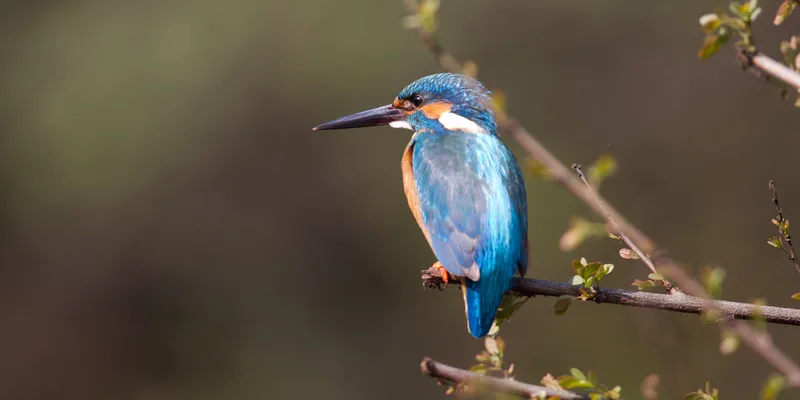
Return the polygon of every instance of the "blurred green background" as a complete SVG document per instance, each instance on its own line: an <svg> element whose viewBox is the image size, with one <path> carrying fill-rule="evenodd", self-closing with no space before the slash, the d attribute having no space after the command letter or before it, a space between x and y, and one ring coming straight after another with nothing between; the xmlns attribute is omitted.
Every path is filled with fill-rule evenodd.
<svg viewBox="0 0 800 400"><path fill-rule="evenodd" d="M76 0L68 2L6 1L0 17L0 349L0 399L254 399L291 398L370 399L442 399L444 390L420 375L418 365L423 355L466 368L483 345L467 333L459 291L422 292L418 273L435 261L402 196L399 162L410 133L388 128L312 133L312 126L347 113L388 103L407 83L439 69L411 32L402 29L402 1L327 1L177 0L132 2ZM706 63L696 58L703 36L696 18L726 2L544 1L443 1L440 39L456 56L477 61L483 83L508 95L509 111L566 163L590 163L605 152L617 156L621 171L602 187L608 199L673 257L693 266L720 265L728 269L723 297L744 302L762 296L775 305L793 306L788 296L800 290L800 278L782 254L765 243L774 232L767 180L776 179L789 218L800 218L798 110L780 99L776 89L737 68L731 47ZM575 304L562 318L552 314L553 298L531 300L503 330L518 379L536 383L545 373L563 374L571 367L595 370L603 383L622 385L625 399L639 398L639 382L650 373L660 374L662 398L674 398L712 382L726 398L754 398L772 369L747 349L722 357L717 326L703 326L695 316L591 304ZM557 245L573 214L597 219L564 189L528 176L532 277L565 281L571 277L570 261L582 256L618 264L606 285L625 288L647 272L639 263L619 259L613 241L596 241L565 254ZM792 19L778 30L769 23L779 1L763 1L764 16L754 25L761 50L777 57L779 42L798 24ZM800 359L797 328L770 327L777 344Z"/></svg>

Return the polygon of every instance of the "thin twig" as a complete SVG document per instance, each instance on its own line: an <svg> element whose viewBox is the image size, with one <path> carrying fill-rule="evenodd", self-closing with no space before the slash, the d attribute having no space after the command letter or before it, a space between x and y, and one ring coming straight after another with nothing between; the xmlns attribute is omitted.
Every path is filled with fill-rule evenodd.
<svg viewBox="0 0 800 400"><path fill-rule="evenodd" d="M587 395L580 394L563 390L558 390L525 383L510 379L499 378L482 375L440 363L428 358L424 358L421 365L421 370L423 374L454 385L470 384L499 392L517 395L526 398L538 398L543 394L548 398L555 397L564 400L590 399Z"/></svg>
<svg viewBox="0 0 800 400"><path fill-rule="evenodd" d="M800 90L800 73L794 71L783 64L761 53L756 53L749 58L752 66L759 69L762 72L770 76L778 79L793 87L798 90Z"/></svg>
<svg viewBox="0 0 800 400"><path fill-rule="evenodd" d="M798 273L800 273L800 262L795 251L792 244L790 230L789 232L788 222L785 218L781 207L779 203L777 191L774 181L770 180L769 183L769 189L772 194L772 200L777 210L778 215L775 221L778 223L778 230L784 244L780 248L794 265ZM785 223L787 226L783 227Z"/></svg>
<svg viewBox="0 0 800 400"><path fill-rule="evenodd" d="M603 208L604 217L617 232L617 233L622 239L638 256L649 268L653 274L660 275L656 270L655 265L648 255L645 254L625 233L620 231L615 221L610 214ZM598 192L593 188L584 175L581 165L577 164L573 164L572 169L576 171L580 180L585 184L587 190L594 198L598 204L600 200ZM677 289L664 277L662 280L665 289L671 294L677 293Z"/></svg>
<svg viewBox="0 0 800 400"><path fill-rule="evenodd" d="M763 358L779 371L786 376L787 384L793 387L800 387L800 367L776 346L767 331L759 331L742 321L736 321L730 317L736 318L736 315L731 313L723 307L720 307L720 301L710 300L708 294L703 287L680 268L671 266L662 269L677 281L686 292L700 299L705 303L704 307L708 310L716 310L721 312L725 315L721 319L721 324L737 332L743 341ZM758 306L759 312L768 306Z"/></svg>
<svg viewBox="0 0 800 400"><path fill-rule="evenodd" d="M595 302L694 314L700 314L709 307L709 303L718 309L735 319L748 320L756 319L775 324L800 326L800 309L787 308L770 306L758 306L753 304L718 300L708 300L700 297L687 295L679 292L675 294L667 294L638 291L633 291L610 288L599 288L590 301ZM575 286L568 283L527 278L523 279L515 278L510 291L523 296L538 296L557 297L565 295L580 297L579 285ZM427 288L437 288L443 283L440 269L430 268L422 272L422 285ZM459 280L451 275L449 283L458 284Z"/></svg>

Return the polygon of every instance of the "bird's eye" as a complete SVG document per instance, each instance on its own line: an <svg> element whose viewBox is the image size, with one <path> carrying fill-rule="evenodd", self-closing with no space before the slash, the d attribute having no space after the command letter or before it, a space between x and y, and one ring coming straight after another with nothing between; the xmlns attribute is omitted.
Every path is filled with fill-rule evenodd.
<svg viewBox="0 0 800 400"><path fill-rule="evenodd" d="M415 108L419 108L422 104L424 102L424 98L421 95L417 94L418 95L414 95L410 100L412 104L413 104Z"/></svg>

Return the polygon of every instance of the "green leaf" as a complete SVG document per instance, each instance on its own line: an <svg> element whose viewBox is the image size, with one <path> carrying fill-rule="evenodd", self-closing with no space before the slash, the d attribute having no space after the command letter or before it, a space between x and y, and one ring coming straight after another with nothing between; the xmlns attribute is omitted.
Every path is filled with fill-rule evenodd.
<svg viewBox="0 0 800 400"><path fill-rule="evenodd" d="M774 25L779 25L782 23L791 15L798 3L794 0L784 0L779 7L775 17L774 22L773 20Z"/></svg>
<svg viewBox="0 0 800 400"><path fill-rule="evenodd" d="M563 376L558 378L559 385L566 389L591 388L595 387L589 382L584 380L577 379L573 376L569 375Z"/></svg>
<svg viewBox="0 0 800 400"><path fill-rule="evenodd" d="M596 277L590 277L586 280L585 285L585 287L588 288L592 287L594 284L596 279L594 278Z"/></svg>
<svg viewBox="0 0 800 400"><path fill-rule="evenodd" d="M567 230L561 237L559 241L559 246L562 251L570 251L575 249L588 239L599 238L605 236L607 232L604 223L591 222L583 218L577 217L572 217L570 220L570 226Z"/></svg>
<svg viewBox="0 0 800 400"><path fill-rule="evenodd" d="M582 271L584 266L579 260L574 260L572 263L572 267L575 274L580 276L580 271Z"/></svg>
<svg viewBox="0 0 800 400"><path fill-rule="evenodd" d="M592 262L585 266L580 275L585 279L583 280L588 280L588 278L593 277L597 272L603 266L601 263L597 262Z"/></svg>
<svg viewBox="0 0 800 400"><path fill-rule="evenodd" d="M496 346L500 355L503 355L505 350L505 346L506 346L504 339L501 338L503 337L497 336L495 338Z"/></svg>
<svg viewBox="0 0 800 400"><path fill-rule="evenodd" d="M698 52L698 57L703 60L707 59L716 54L729 39L729 33L720 31L720 33L716 34L710 34L705 37L704 44Z"/></svg>
<svg viewBox="0 0 800 400"><path fill-rule="evenodd" d="M718 15L713 13L709 13L704 15L699 18L699 22L704 32L709 33L713 32L722 25L722 23Z"/></svg>
<svg viewBox="0 0 800 400"><path fill-rule="evenodd" d="M665 278L661 275L656 273L650 273L649 275L648 273L648 278L658 281L663 281L664 279Z"/></svg>
<svg viewBox="0 0 800 400"><path fill-rule="evenodd" d="M611 154L604 154L597 159L589 168L587 172L587 179L591 185L597 189L605 179L613 176L617 169L617 161Z"/></svg>
<svg viewBox="0 0 800 400"><path fill-rule="evenodd" d="M469 371L480 374L481 375L485 375L489 367L485 364L477 364L470 367Z"/></svg>
<svg viewBox="0 0 800 400"><path fill-rule="evenodd" d="M796 293L791 296L791 299L796 300L800 300L800 292Z"/></svg>
<svg viewBox="0 0 800 400"><path fill-rule="evenodd" d="M563 315L567 310L572 302L574 301L575 297L568 295L562 295L556 300L554 307L556 315Z"/></svg>
<svg viewBox="0 0 800 400"><path fill-rule="evenodd" d="M490 354L488 352L484 351L483 351L475 356L476 360L482 363L488 362L490 358Z"/></svg>
<svg viewBox="0 0 800 400"><path fill-rule="evenodd" d="M783 247L782 241L777 237L771 237L768 241L767 243L772 246L776 248L782 249Z"/></svg>
<svg viewBox="0 0 800 400"><path fill-rule="evenodd" d="M582 381L586 381L587 379L585 375L579 369L575 368L571 368L570 371L571 375L577 379Z"/></svg>
<svg viewBox="0 0 800 400"><path fill-rule="evenodd" d="M706 290L712 298L719 298L721 294L722 290L722 284L726 274L724 269L720 268L707 268L703 270L702 279L704 286Z"/></svg>
<svg viewBox="0 0 800 400"><path fill-rule="evenodd" d="M622 388L619 386L615 386L614 388L610 390L603 393L603 400L607 399L610 400L616 400L620 399L621 393Z"/></svg>
<svg viewBox="0 0 800 400"><path fill-rule="evenodd" d="M656 286L656 283L652 280L648 280L644 281L637 279L631 284L636 287L640 290L645 290L643 289L651 288Z"/></svg>
<svg viewBox="0 0 800 400"><path fill-rule="evenodd" d="M537 160L532 158L527 158L525 164L526 166L533 176L546 181L552 181L554 177L551 171L543 164Z"/></svg>
<svg viewBox="0 0 800 400"><path fill-rule="evenodd" d="M599 281L603 278L608 275L612 272L614 268L614 264L606 263L608 264L603 264L595 276L596 280Z"/></svg>
<svg viewBox="0 0 800 400"><path fill-rule="evenodd" d="M529 298L512 293L507 293L504 297L495 316L495 326L498 330L505 322L510 320L512 316ZM496 332L490 332L493 334Z"/></svg>
<svg viewBox="0 0 800 400"><path fill-rule="evenodd" d="M772 374L763 387L760 394L760 400L773 400L777 399L779 394L783 388L786 379L782 376L777 374Z"/></svg>
<svg viewBox="0 0 800 400"><path fill-rule="evenodd" d="M731 2L729 5L729 10L734 14L738 16L742 16L742 8L745 6L737 2Z"/></svg>
<svg viewBox="0 0 800 400"><path fill-rule="evenodd" d="M755 8L752 12L749 18L752 22L753 21L759 16L762 11L762 9L760 8Z"/></svg>
<svg viewBox="0 0 800 400"><path fill-rule="evenodd" d="M722 336L722 339L720 343L720 353L723 355L728 355L734 352L738 349L740 343L740 339L738 335L733 331L729 329L726 329L721 332Z"/></svg>
<svg viewBox="0 0 800 400"><path fill-rule="evenodd" d="M437 15L440 5L440 0L423 0L419 7L418 12L419 17L421 21L421 25L426 32L431 33L435 32L437 28Z"/></svg>
<svg viewBox="0 0 800 400"><path fill-rule="evenodd" d="M582 277L578 275L574 275L572 278L571 283L573 285L580 285L584 283L585 282L583 278Z"/></svg>

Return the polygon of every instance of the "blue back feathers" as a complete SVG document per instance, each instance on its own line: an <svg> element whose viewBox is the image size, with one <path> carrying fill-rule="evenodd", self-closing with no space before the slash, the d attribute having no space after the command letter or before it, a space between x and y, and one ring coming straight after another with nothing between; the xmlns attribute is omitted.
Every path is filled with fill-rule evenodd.
<svg viewBox="0 0 800 400"><path fill-rule="evenodd" d="M494 117L487 104L489 92L474 79L454 74L436 74L418 80L402 91L398 97L402 100L421 93L428 102L444 102L452 104L451 112L467 118L482 127L487 133L474 133L447 130L439 121L428 118L419 111L409 115L408 120L416 132L409 146L423 228L427 231L431 247L440 263L452 274L465 277L465 301L469 332L476 337L485 336L491 328L495 314L505 292L510 288L513 275L518 272L523 276L528 266L527 243L527 212L525 188L520 169L514 156L497 135Z"/></svg>

